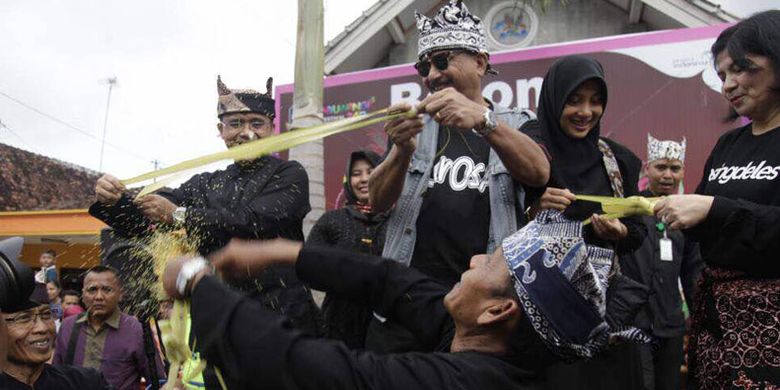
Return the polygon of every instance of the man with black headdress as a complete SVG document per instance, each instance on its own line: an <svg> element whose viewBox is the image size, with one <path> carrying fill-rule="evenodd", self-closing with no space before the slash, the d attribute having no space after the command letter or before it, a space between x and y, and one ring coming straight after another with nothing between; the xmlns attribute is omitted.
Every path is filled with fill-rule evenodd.
<svg viewBox="0 0 780 390"><path fill-rule="evenodd" d="M264 156L253 160L236 162L225 169L209 173L198 174L174 190L163 191L134 200L124 193L125 187L112 175L103 175L96 184L97 202L90 207L90 214L104 221L122 235L139 236L147 234L153 226L185 228L189 236L197 238L200 253L205 255L222 247L232 238L284 238L303 242L302 220L310 210L307 173L298 162L282 160L273 156ZM230 90L218 76L218 132L225 144L229 148L272 135L274 130L275 102L271 95L272 79L268 79L267 92L263 94L253 90ZM307 287L300 283L291 267L280 266L269 269L250 280L232 284L273 310L285 313L297 328L313 332L317 330L317 309Z"/></svg>
<svg viewBox="0 0 780 390"><path fill-rule="evenodd" d="M459 0L449 0L432 19L416 12L419 61L414 65L430 93L417 107L420 115L388 122L385 127L391 146L384 162L372 172L370 188L371 202L376 211L385 211L396 205L387 224L387 233L383 256L420 270L451 287L468 267L467 259L476 254L492 252L502 240L521 226L523 211L523 185L540 186L548 181L549 163L542 149L519 129L533 124L535 116L531 111L510 109L496 105L482 96L482 79L487 74L496 72L490 65L483 23ZM384 324L389 336L374 349L389 351L402 351L415 348L413 337L393 331L392 324ZM409 104L401 104L390 109L409 109Z"/></svg>
<svg viewBox="0 0 780 390"><path fill-rule="evenodd" d="M101 373L94 369L66 366L53 366L47 363L52 357L56 335L54 317L50 307L45 285L34 282L33 273L28 267L17 260L22 249L23 239L19 237L15 237L0 241L0 390L25 390L29 389L48 390L103 390L114 389L106 381ZM9 357L6 363L6 351Z"/></svg>

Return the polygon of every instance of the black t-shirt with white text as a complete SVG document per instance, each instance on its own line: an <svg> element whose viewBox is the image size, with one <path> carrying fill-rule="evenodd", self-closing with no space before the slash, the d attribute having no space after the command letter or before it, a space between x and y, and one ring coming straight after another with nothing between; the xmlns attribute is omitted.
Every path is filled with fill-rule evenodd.
<svg viewBox="0 0 780 390"><path fill-rule="evenodd" d="M780 127L759 135L752 134L752 125L748 124L723 135L714 148L705 166L703 178L695 193L716 197L705 222L691 230L700 242L702 258L707 264L741 270L764 277L780 277L780 267L777 262L777 236L772 232L780 223L780 213L776 212L780 204L780 132Z"/></svg>
<svg viewBox="0 0 780 390"><path fill-rule="evenodd" d="M474 254L485 254L488 240L490 219L490 206L487 170L490 148L486 141L471 131L440 127L434 164L417 221L417 237L411 265L448 286L454 285L460 278L461 273L468 269L470 259Z"/></svg>
<svg viewBox="0 0 780 390"><path fill-rule="evenodd" d="M731 131L723 135L716 145L705 167L704 175L696 193L715 196L721 196L732 199L741 199L760 204L780 206L780 128L758 135L752 135L752 128L751 124Z"/></svg>

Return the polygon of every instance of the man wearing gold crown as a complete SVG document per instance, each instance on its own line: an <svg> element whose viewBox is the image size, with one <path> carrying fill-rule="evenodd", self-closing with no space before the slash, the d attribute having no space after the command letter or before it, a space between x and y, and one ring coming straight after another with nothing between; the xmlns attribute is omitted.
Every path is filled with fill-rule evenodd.
<svg viewBox="0 0 780 390"><path fill-rule="evenodd" d="M189 236L197 239L200 254L206 255L222 247L233 238L285 238L303 242L302 220L310 210L307 173L299 162L282 160L272 156L265 156L249 161L239 161L222 170L198 174L174 190L162 191L134 200L125 193L125 187L112 175L104 175L96 183L97 202L90 207L90 214L100 219L113 228L120 235L133 237L146 235L154 226L185 228ZM266 94L251 89L230 90L218 76L218 132L225 144L229 148L272 135L275 116L275 102L271 95L272 79L268 78ZM299 282L292 267L281 266L270 268L255 278L240 282L235 282L230 285L246 293L270 309L287 315L295 327L313 333L317 332L317 308L307 287Z"/></svg>
<svg viewBox="0 0 780 390"><path fill-rule="evenodd" d="M638 250L629 256L619 258L623 274L648 286L651 291L649 302L638 315L635 325L653 335L657 342L657 348L652 348L648 345L639 346L645 389L654 390L679 389L681 385L680 367L683 362L683 337L686 329L678 283L682 285L685 298L690 308L696 279L703 266L697 243L688 240L679 230L667 230L668 226L654 217L641 217L648 231L648 235ZM649 180L649 187L639 195L650 197L656 197L677 194L684 176L684 166L686 141L659 140L648 134L646 174Z"/></svg>
<svg viewBox="0 0 780 390"><path fill-rule="evenodd" d="M447 286L453 286L468 267L467 259L476 254L491 253L501 241L519 227L523 212L521 185L543 186L548 181L549 163L542 149L518 129L537 123L533 112L500 107L482 96L482 78L489 73L495 73L490 64L482 21L470 12L462 1L451 0L432 18L416 13L419 61L414 65L430 93L417 107L419 116L389 121L385 127L391 146L384 162L375 169L370 180L370 201L375 210L384 211L396 206L389 220L383 256L420 270ZM415 348L413 339L374 348L369 330L368 348L386 351L401 351ZM411 108L407 103L390 108L404 110Z"/></svg>

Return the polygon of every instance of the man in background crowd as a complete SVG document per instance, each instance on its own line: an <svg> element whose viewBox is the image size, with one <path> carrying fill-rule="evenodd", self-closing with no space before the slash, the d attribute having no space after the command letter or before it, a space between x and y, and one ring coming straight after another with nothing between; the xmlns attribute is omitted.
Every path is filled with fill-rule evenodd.
<svg viewBox="0 0 780 390"><path fill-rule="evenodd" d="M137 390L141 377L150 378L149 366L144 348L142 325L136 318L121 312L118 305L122 295L122 288L119 277L114 269L103 266L97 266L88 271L84 279L83 297L87 310L85 315L72 316L64 320L57 340L54 365L73 365L98 369L117 390ZM158 377L164 378L161 362L157 361Z"/></svg>
<svg viewBox="0 0 780 390"><path fill-rule="evenodd" d="M686 328L679 285L690 308L696 280L703 266L697 243L688 240L680 230L669 230L666 224L654 217L642 217L647 229L648 235L640 248L630 256L621 258L620 263L624 274L648 286L651 291L648 303L637 317L636 326L652 334L658 342L656 351L648 345L640 345L644 386L648 390L678 390L681 382L680 368L683 362L683 338ZM684 178L684 165L686 145L685 138L681 142L658 140L648 134L646 174L649 180L649 187L639 195L650 197L656 197L677 194Z"/></svg>

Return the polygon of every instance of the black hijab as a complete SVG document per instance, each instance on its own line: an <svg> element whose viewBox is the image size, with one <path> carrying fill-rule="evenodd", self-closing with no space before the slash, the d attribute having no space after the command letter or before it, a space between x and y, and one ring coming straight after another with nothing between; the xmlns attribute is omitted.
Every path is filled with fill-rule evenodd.
<svg viewBox="0 0 780 390"><path fill-rule="evenodd" d="M551 157L551 177L547 186L567 189L576 194L604 195L612 196L613 192L603 162L603 157L598 145L600 134L600 120L584 139L576 139L568 136L560 126L560 118L567 99L583 82L594 79L601 84L602 101L605 110L607 101L607 88L601 64L594 59L584 56L574 55L561 58L550 67L544 79L538 108L539 128L532 135L545 146Z"/></svg>
<svg viewBox="0 0 780 390"><path fill-rule="evenodd" d="M351 184L351 174L354 163L359 160L366 160L374 169L382 161L381 157L376 153L366 150L358 150L351 153L350 157L347 163L346 170L343 182L344 193L346 198L346 204L350 205L358 203L358 199L353 190Z"/></svg>

